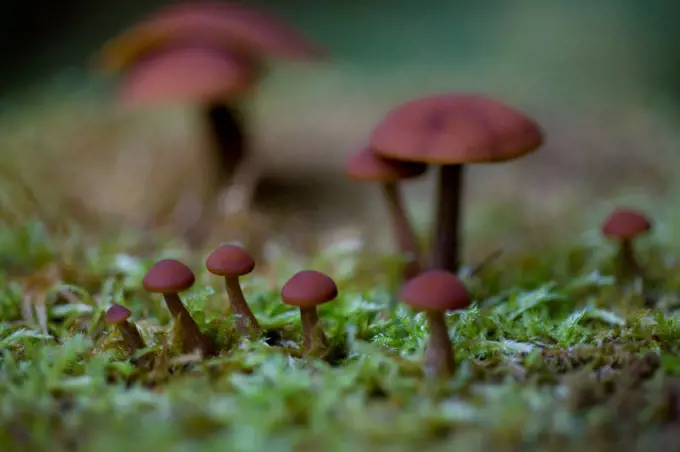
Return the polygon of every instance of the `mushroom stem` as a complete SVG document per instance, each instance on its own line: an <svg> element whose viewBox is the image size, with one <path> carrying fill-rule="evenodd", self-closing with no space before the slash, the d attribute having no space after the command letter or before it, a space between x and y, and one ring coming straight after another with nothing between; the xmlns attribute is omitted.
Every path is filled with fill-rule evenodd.
<svg viewBox="0 0 680 452"><path fill-rule="evenodd" d="M434 244L432 252L432 264L434 268L441 269L457 274L459 265L460 241L460 219L463 173L463 165L443 165L440 170L438 186L438 194Z"/></svg>
<svg viewBox="0 0 680 452"><path fill-rule="evenodd" d="M237 331L243 335L247 335L251 328L255 329L259 331L260 327L259 323L247 303L241 288L238 277L225 277L226 288L231 307L232 313L234 313L236 318L235 322Z"/></svg>
<svg viewBox="0 0 680 452"><path fill-rule="evenodd" d="M215 161L217 184L222 185L228 183L245 157L244 134L240 116L235 108L222 103L212 103L204 106L202 114L209 128L209 132L213 143L213 157ZM205 241L210 231L215 209L202 209L197 218L190 224L183 227L182 234L192 248L199 248Z"/></svg>
<svg viewBox="0 0 680 452"><path fill-rule="evenodd" d="M175 320L180 322L185 351L189 352L199 348L205 355L210 355L214 351L212 345L206 337L201 332L198 326L182 302L177 293L164 293L164 298L167 306L171 314Z"/></svg>
<svg viewBox="0 0 680 452"><path fill-rule="evenodd" d="M443 311L430 310L426 312L427 319L430 336L425 359L425 367L428 373L443 376L449 376L453 373L455 366L455 362L452 345L449 337L448 328L447 328Z"/></svg>
<svg viewBox="0 0 680 452"><path fill-rule="evenodd" d="M185 307L181 301L178 294L173 292L174 293L164 293L163 295L167 306L173 318L178 318L181 314L188 313Z"/></svg>
<svg viewBox="0 0 680 452"><path fill-rule="evenodd" d="M404 205L400 188L396 182L382 184L382 189L392 221L395 236L399 250L407 260L404 270L404 279L407 280L417 275L421 270L419 245L411 223L408 218Z"/></svg>
<svg viewBox="0 0 680 452"><path fill-rule="evenodd" d="M145 343L138 329L135 324L128 321L124 321L117 325L119 331L123 339L124 344L128 350L128 352L133 353L137 350L145 347Z"/></svg>
<svg viewBox="0 0 680 452"><path fill-rule="evenodd" d="M618 269L618 278L622 281L637 276L642 276L642 271L636 259L632 241L631 239L622 239L620 243L617 259Z"/></svg>
<svg viewBox="0 0 680 452"><path fill-rule="evenodd" d="M304 352L307 353L317 344L315 340L319 341L319 345L326 346L327 342L324 332L319 326L319 319L317 309L316 307L308 307L306 308L300 308L302 329L304 337Z"/></svg>
<svg viewBox="0 0 680 452"><path fill-rule="evenodd" d="M245 140L241 116L235 107L227 105L223 103L213 103L205 106L204 114L207 120L215 147L215 156L217 163L221 183L225 183L233 174L245 155Z"/></svg>

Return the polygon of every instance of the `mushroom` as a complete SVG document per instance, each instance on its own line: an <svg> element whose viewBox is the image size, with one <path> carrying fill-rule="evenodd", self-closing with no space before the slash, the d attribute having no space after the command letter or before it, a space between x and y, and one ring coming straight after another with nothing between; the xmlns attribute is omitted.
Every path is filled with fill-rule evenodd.
<svg viewBox="0 0 680 452"><path fill-rule="evenodd" d="M167 103L184 102L194 102L206 105L208 118L215 114L213 104L237 99L243 95L248 94L254 83L256 77L253 69L242 59L230 54L217 52L211 49L194 45L177 45L162 48L152 54L142 58L129 68L123 77L123 82L118 94L121 104L130 107L155 106Z"/></svg>
<svg viewBox="0 0 680 452"><path fill-rule="evenodd" d="M425 173L428 167L424 164L398 161L379 157L369 148L364 148L348 160L345 170L346 175L353 179L380 183L387 204L398 249L403 256L407 259L403 277L407 280L419 273L421 269L419 245L411 223L403 204L402 195L399 185L399 181L417 177Z"/></svg>
<svg viewBox="0 0 680 452"><path fill-rule="evenodd" d="M459 265L461 243L459 235L463 174L463 166L467 164L506 161L520 157L538 148L543 142L542 132L537 124L523 114L498 101L476 94L458 94L448 93L411 100L391 110L375 129L371 137L370 146L377 155L391 159L440 165L432 263L433 267L457 273Z"/></svg>
<svg viewBox="0 0 680 452"><path fill-rule="evenodd" d="M105 313L104 319L107 324L116 326L123 339L123 343L128 353L132 354L136 351L145 347L144 341L136 325L127 320L131 315L131 311L119 304L113 304Z"/></svg>
<svg viewBox="0 0 680 452"><path fill-rule="evenodd" d="M249 307L246 301L239 282L239 277L249 274L254 270L255 263L250 255L241 247L234 245L222 245L212 252L206 261L206 266L209 272L218 276L224 277L231 309L236 317L236 327L238 332L243 335L248 334L252 329L257 332L261 332L261 328L255 316Z"/></svg>
<svg viewBox="0 0 680 452"><path fill-rule="evenodd" d="M449 376L453 373L455 366L454 354L444 315L445 311L459 310L467 308L471 303L471 298L464 284L451 272L439 269L433 269L424 272L407 282L401 289L400 297L403 302L415 309L425 311L430 335L426 353L425 363L426 373L435 375Z"/></svg>
<svg viewBox="0 0 680 452"><path fill-rule="evenodd" d="M236 178L239 166L244 157L245 151L244 147L245 139L241 114L232 106L252 91L257 77L255 68L241 57L192 44L174 44L159 49L138 59L123 75L118 97L120 104L129 108L152 107L173 103L193 103L199 105L212 141L216 146L220 179ZM180 204L177 208L182 210L174 214L180 218L182 232L191 244L198 246L204 239L209 218L208 213L203 206L185 205Z"/></svg>
<svg viewBox="0 0 680 452"><path fill-rule="evenodd" d="M619 248L617 260L617 278L622 281L635 276L643 276L643 272L636 259L632 241L637 237L649 231L652 227L651 222L645 214L639 211L625 208L618 208L613 211L605 220L602 227L602 232L605 237L619 242Z"/></svg>
<svg viewBox="0 0 680 452"><path fill-rule="evenodd" d="M148 78L148 83L137 83L136 93L147 88L149 93L137 94L136 100L150 99L152 92L157 98L163 92L172 93L172 99L199 103L215 144L216 167L220 184L233 183L226 195L235 193L239 196L218 196L228 200L238 199L238 206L225 206L229 210L249 206L260 176L256 163L249 159L241 113L235 102L251 91L250 87L262 73L262 61L266 56L297 60L310 60L324 56L323 50L272 15L250 5L204 1L168 5L104 45L99 57L100 67L109 73L131 72L130 79ZM187 227L186 236L197 247L203 238L207 220L205 209L198 208L192 218L182 220L193 224ZM200 57L193 55L194 63L187 60L173 62L169 55L177 56L178 48L190 47L195 55L199 47L205 53ZM160 64L164 69L152 70L150 65ZM223 58L220 63L214 61L218 55ZM179 217L186 217L186 212L178 212ZM143 69L134 69L139 64L143 64ZM191 205L186 207L190 211L197 206ZM146 76L138 75L140 71L147 72ZM159 75L152 77L151 71ZM208 58L207 53L216 55ZM165 54L165 60L159 60Z"/></svg>
<svg viewBox="0 0 680 452"><path fill-rule="evenodd" d="M99 66L107 72L116 72L125 70L141 56L171 42L188 42L203 43L221 48L224 52L232 52L260 57L271 57L292 60L310 60L325 56L326 51L301 34L289 25L273 15L252 5L234 2L195 1L166 5L147 18L104 45L99 55Z"/></svg>
<svg viewBox="0 0 680 452"><path fill-rule="evenodd" d="M318 326L319 320L317 306L335 299L338 294L337 286L333 279L323 273L313 270L304 270L295 274L286 282L281 291L281 296L284 303L299 308L304 338L304 354L308 353L312 348L327 345L327 341L322 329Z"/></svg>
<svg viewBox="0 0 680 452"><path fill-rule="evenodd" d="M164 259L155 263L149 270L143 280L143 286L146 291L152 293L161 293L171 314L175 320L180 322L181 337L184 352L189 353L199 349L205 355L210 355L214 353L214 347L210 340L204 336L177 294L192 287L195 281L194 273L184 264L174 259Z"/></svg>

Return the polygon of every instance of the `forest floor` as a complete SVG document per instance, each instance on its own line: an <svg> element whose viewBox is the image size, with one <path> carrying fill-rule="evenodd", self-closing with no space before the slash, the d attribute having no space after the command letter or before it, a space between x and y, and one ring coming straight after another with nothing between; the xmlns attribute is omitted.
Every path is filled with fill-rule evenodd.
<svg viewBox="0 0 680 452"><path fill-rule="evenodd" d="M297 101L295 89L255 111L256 123L277 124L256 137L257 151L268 157L288 196L264 198L244 230L266 224L247 245L260 250L255 273L242 279L246 298L268 335L255 341L236 334L221 281L204 270L205 258L215 243L242 239L233 226L217 226L205 248L190 251L168 231L139 228L148 213L159 216L187 185L201 194L210 192L194 119L184 111L132 117L105 110L103 101L75 96L67 102L42 99L37 106L2 118L3 146L0 223L0 450L119 451L127 448L171 451L346 450L535 450L539 451L677 450L680 394L678 343L680 197L673 180L672 140L654 116L630 108L613 117L610 110L590 110L588 115L537 107L535 111L548 130L547 148L515 164L471 170L465 235L467 267L461 276L474 298L473 307L446 317L458 365L453 378L435 382L422 372L422 357L428 334L424 319L395 300L397 262L384 245L375 250L358 230L385 228L383 216L360 201L375 188L352 185L343 178L340 163L363 142L374 121L394 99L364 105L359 99L337 104L325 119L312 111L321 99ZM195 271L197 283L182 298L202 330L216 342L220 354L209 358L182 354L177 345L178 332L161 299L143 292L141 280L153 261L165 257L179 258ZM293 273L306 267L324 271L337 281L340 297L320 309L320 316L334 352L324 358L302 358L299 312L281 303L280 287ZM601 237L598 226L610 208L623 203L644 209L654 221L653 232L637 245L649 281L623 286L611 276L614 246ZM132 356L124 350L118 331L101 323L103 313L115 302L129 308L147 346ZM409 191L415 223L426 244L432 195L429 178ZM304 87L330 97L354 85L343 80L330 95L327 80ZM499 246L501 256L472 277L465 272ZM305 112L287 123L286 111ZM313 236L314 246L296 244Z"/></svg>

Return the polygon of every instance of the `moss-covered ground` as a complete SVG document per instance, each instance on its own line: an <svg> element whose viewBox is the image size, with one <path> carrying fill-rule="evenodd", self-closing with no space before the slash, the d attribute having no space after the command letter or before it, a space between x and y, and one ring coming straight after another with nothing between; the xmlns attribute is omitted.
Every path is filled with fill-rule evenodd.
<svg viewBox="0 0 680 452"><path fill-rule="evenodd" d="M680 438L680 330L675 309L680 303L676 248L659 234L642 240L637 250L649 280L621 286L611 275L614 250L596 231L549 248L503 254L474 275L462 276L475 301L469 310L450 314L447 319L459 367L452 379L436 381L423 375L421 361L428 334L424 318L396 301L396 263L388 256L366 256L349 244L340 244L307 261L275 253L242 281L245 296L268 335L257 342L237 336L229 315L223 281L204 270L206 254L191 254L171 241L150 245L130 236L92 239L72 224L48 225L40 220L5 215L0 228L0 451L215 451L532 450L541 451L678 450ZM144 292L140 281L152 263L162 257L178 258L195 270L197 282L182 298L203 331L217 342L220 355L208 359L179 353L173 322L161 298ZM281 303L279 291L286 279L302 268L313 268L330 274L340 287L339 297L319 310L332 350L324 358L302 357L299 312ZM113 302L128 307L148 346L131 357L124 351L118 331L102 322L102 315Z"/></svg>

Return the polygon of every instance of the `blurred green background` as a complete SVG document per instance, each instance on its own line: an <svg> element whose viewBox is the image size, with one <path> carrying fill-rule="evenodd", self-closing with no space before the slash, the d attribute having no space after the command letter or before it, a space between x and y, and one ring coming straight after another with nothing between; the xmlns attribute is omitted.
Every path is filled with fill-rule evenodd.
<svg viewBox="0 0 680 452"><path fill-rule="evenodd" d="M300 223L332 232L382 224L383 211L375 208L375 189L345 182L341 169L344 159L364 143L372 127L390 106L410 97L438 91L478 91L501 98L533 116L546 128L548 141L539 153L513 164L475 167L469 174L468 229L479 235L482 248L495 246L495 236L540 237L533 233L580 226L584 206L622 196L633 204L640 196L664 202L674 198L677 160L680 59L679 3L668 0L578 0L378 1L321 3L310 0L253 1L279 14L331 51L332 60L317 64L294 65L272 62L272 71L248 106L254 138L251 144L279 185L260 200L265 217L277 216L277 230L299 230ZM45 203L93 215L107 214L140 225L149 214L162 215L187 189L205 198L210 191L204 147L192 108L135 112L121 111L113 101L116 81L93 72L92 57L105 41L167 1L121 2L16 2L2 14L2 103L0 107L0 137L6 174L16 174L44 200L56 195L58 200ZM413 212L423 231L429 222L431 179L408 188ZM226 225L218 233L227 238L232 230Z"/></svg>
<svg viewBox="0 0 680 452"><path fill-rule="evenodd" d="M406 64L470 64L512 56L516 65L540 64L564 69L596 71L603 77L627 76L630 71L670 95L676 95L680 59L676 54L679 34L676 27L680 6L672 0L603 0L596 2L581 0L525 0L431 1L426 4L404 0L380 0L321 4L311 0L252 0L248 3L264 6L290 21L331 49L337 57L367 68L386 66L400 67ZM2 76L13 80L12 88L20 88L66 69L81 71L87 57L97 50L102 42L148 12L170 2L161 0L148 0L120 3L99 1L67 0L56 2L37 0L30 2L14 2L5 8L1 17L3 34L2 44L3 60L8 62ZM597 80L581 76L579 81L589 86Z"/></svg>

